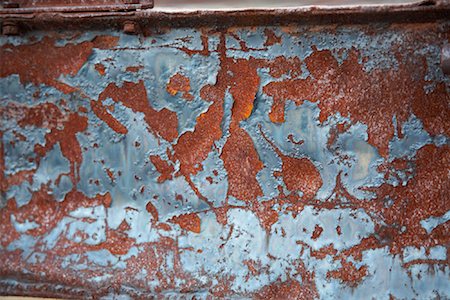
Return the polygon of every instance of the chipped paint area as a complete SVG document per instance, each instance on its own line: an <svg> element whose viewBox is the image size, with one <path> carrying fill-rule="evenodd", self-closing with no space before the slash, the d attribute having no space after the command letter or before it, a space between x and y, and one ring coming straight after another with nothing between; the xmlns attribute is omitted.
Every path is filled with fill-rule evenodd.
<svg viewBox="0 0 450 300"><path fill-rule="evenodd" d="M303 299L347 299L378 298L410 299L449 298L450 142L449 80L439 68L440 48L450 37L449 23L414 25L387 25L231 28L223 31L214 28L161 30L144 36L132 36L113 31L91 32L35 32L19 37L0 37L0 138L0 180L1 184L0 233L0 293L82 297L176 297L182 294L202 299L221 297Z"/></svg>

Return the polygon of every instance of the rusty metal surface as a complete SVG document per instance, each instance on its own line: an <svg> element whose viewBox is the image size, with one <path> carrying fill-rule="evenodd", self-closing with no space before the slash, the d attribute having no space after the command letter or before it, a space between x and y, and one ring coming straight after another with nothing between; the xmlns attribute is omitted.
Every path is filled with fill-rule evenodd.
<svg viewBox="0 0 450 300"><path fill-rule="evenodd" d="M0 37L0 182L1 186L0 233L0 293L62 297L106 298L123 297L141 298L158 297L301 299L418 299L449 298L450 153L449 148L450 114L449 79L441 70L441 51L450 39L450 23L444 20L422 23L375 22L368 24L262 26L154 28L142 23L139 35L128 35L114 29L89 30L27 31L16 37Z"/></svg>
<svg viewBox="0 0 450 300"><path fill-rule="evenodd" d="M143 9L148 9L153 7L153 0L73 0L69 1L53 0L10 0L8 1L3 1L2 5L0 8L0 14L4 15L13 14L19 14L52 13L58 13L103 12L125 11Z"/></svg>
<svg viewBox="0 0 450 300"><path fill-rule="evenodd" d="M173 28L180 27L199 27L210 26L224 28L232 26L264 26L269 25L273 26L297 24L356 24L381 22L398 23L417 23L434 22L440 19L447 20L450 13L450 4L448 0L429 1L426 0L414 3L373 6L367 6L363 5L351 7L347 6L338 7L322 6L312 6L293 8L232 10L228 11L205 10L195 11L173 11L161 9L136 9L136 5L119 6L126 9L107 11L97 10L87 7L85 11L67 10L71 7L61 7L57 9L48 7L43 10L34 8L30 11L17 9L0 9L0 21L13 21L20 22L26 30L75 29L100 29L121 26L125 20L138 22L145 27L169 27Z"/></svg>

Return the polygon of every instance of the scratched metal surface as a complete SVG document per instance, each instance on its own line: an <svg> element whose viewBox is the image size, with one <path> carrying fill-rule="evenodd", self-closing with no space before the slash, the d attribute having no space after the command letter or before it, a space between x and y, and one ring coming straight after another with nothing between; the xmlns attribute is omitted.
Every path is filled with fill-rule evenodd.
<svg viewBox="0 0 450 300"><path fill-rule="evenodd" d="M450 211L449 82L439 67L440 49L450 38L449 22L418 24L385 24L326 26L242 27L217 30L213 27L165 29L135 36L112 30L28 32L18 37L0 37L1 144L0 159L1 204L0 215L0 293L65 297L160 297L299 299L417 299L450 298L449 241Z"/></svg>

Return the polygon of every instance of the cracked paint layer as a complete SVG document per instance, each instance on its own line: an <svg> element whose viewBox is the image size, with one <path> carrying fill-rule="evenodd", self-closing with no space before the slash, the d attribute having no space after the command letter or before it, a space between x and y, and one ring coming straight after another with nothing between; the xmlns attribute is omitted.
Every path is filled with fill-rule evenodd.
<svg viewBox="0 0 450 300"><path fill-rule="evenodd" d="M113 31L90 31L30 32L21 37L0 37L0 191L0 294L12 294L103 298L192 297L199 299L223 298L288 299L412 299L449 298L450 147L450 81L439 68L440 48L450 37L449 22L424 24L260 27L167 29L143 36L132 36Z"/></svg>

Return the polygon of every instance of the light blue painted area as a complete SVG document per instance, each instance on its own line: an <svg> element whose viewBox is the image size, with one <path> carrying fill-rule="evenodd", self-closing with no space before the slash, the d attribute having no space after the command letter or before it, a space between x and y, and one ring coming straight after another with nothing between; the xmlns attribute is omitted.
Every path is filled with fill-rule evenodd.
<svg viewBox="0 0 450 300"><path fill-rule="evenodd" d="M426 230L429 235L437 226L438 226L450 220L450 210L443 215L444 216L436 217L431 217L427 219L420 221L421 226Z"/></svg>
<svg viewBox="0 0 450 300"><path fill-rule="evenodd" d="M68 225L66 233L67 238L74 241L78 243L82 242L89 245L97 245L101 243L106 241L106 212L104 206L98 206L96 207L87 208L83 207L79 208L69 213L69 217L70 216L76 219Z"/></svg>
<svg viewBox="0 0 450 300"><path fill-rule="evenodd" d="M279 56L290 57L299 57L302 61L313 53L313 49L322 50L330 50L340 65L346 59L348 51L353 49L359 52L358 61L362 63L365 71L369 72L376 69L386 70L392 68L397 69L399 63L392 53L392 46L402 43L403 37L402 32L390 31L385 31L374 35L370 35L365 32L365 26L348 28L342 27L334 30L330 30L326 28L312 32L307 26L300 26L287 33L277 27L268 27L278 36L282 38L282 43L271 46L267 49L264 45L265 40L263 32L267 28L258 28L253 31L246 29L239 29L236 33L241 39L245 41L247 46L250 50L247 52L242 50L235 38L231 37L227 38L227 45L231 46L227 50L227 55L236 58L248 58L250 57L268 59L272 59ZM363 58L368 59L363 63Z"/></svg>
<svg viewBox="0 0 450 300"><path fill-rule="evenodd" d="M445 246L438 246L432 247L429 249L429 253L427 256L426 252L426 248L424 247L417 248L415 247L409 246L404 248L403 255L403 261L406 263L411 262L415 260L424 260L428 259L433 260L446 260L447 256L447 250Z"/></svg>
<svg viewBox="0 0 450 300"><path fill-rule="evenodd" d="M403 264L400 256L393 256L387 247L374 250L369 250L364 252L361 264L367 266L368 270L368 275L355 287L350 287L339 283L339 280L334 279L321 281L320 298L327 299L354 299L389 298L390 294L396 298L405 299L419 298L430 299L436 296L436 294L444 295L448 295L450 291L448 285L448 274L449 270L448 266L441 268L437 266L415 265L408 269L403 268ZM431 271L426 270L431 267Z"/></svg>
<svg viewBox="0 0 450 300"><path fill-rule="evenodd" d="M39 189L42 185L47 183L56 181L61 174L66 174L70 172L70 162L62 155L61 150L59 144L55 144L55 145L40 162L39 167L33 176L33 186Z"/></svg>
<svg viewBox="0 0 450 300"><path fill-rule="evenodd" d="M7 192L7 198L10 199L14 198L19 207L28 204L32 197L32 193L40 190L42 186L48 184L52 189L56 189L55 192L56 200L62 200L65 195L70 189L72 184L69 178L63 179L68 176L62 176L58 186L56 186L56 182L59 177L64 174L68 174L70 171L70 163L62 154L59 144L55 144L55 146L48 152L46 156L41 159L38 167L32 178L32 183L25 181L21 184L12 186Z"/></svg>
<svg viewBox="0 0 450 300"><path fill-rule="evenodd" d="M250 119L242 125L250 134L261 159L263 160L265 167L258 175L259 184L268 192L268 196L272 198L275 193L275 187L280 183L270 174L275 170L281 171L281 159L276 157L275 151L263 137L261 132L274 143L277 148L285 155L298 158L306 157L315 165L320 173L323 183L316 196L320 200L329 199L335 187L337 174L343 173L342 181L349 193L360 199L369 199L374 196L367 191L363 191L362 187L376 187L382 183L383 175L377 172L377 167L382 161L376 149L367 143L367 127L359 123L352 125L348 131L340 135L331 149L327 145L331 128L341 121L346 120L339 116L334 119L330 119L327 124L320 124L318 119L320 111L317 104L307 101L298 107L292 102L286 103L285 122L276 124L269 121L266 113L270 104L263 101L258 104ZM304 141L300 144L293 143L287 138L291 135L294 141Z"/></svg>
<svg viewBox="0 0 450 300"><path fill-rule="evenodd" d="M198 189L201 194L208 199L212 199L213 205L216 207L220 207L224 205L227 195L228 187L227 174L222 161L216 151L213 151L209 153L207 158L203 161L202 166L202 170L195 175L191 176L192 181Z"/></svg>
<svg viewBox="0 0 450 300"><path fill-rule="evenodd" d="M22 223L21 223L17 221L15 216L13 215L11 215L11 222L13 223L14 227L17 232L24 233L30 230L40 227L36 222L28 220L26 220Z"/></svg>
<svg viewBox="0 0 450 300"><path fill-rule="evenodd" d="M235 298L244 299L273 283L294 280L303 284L306 278L295 268L301 264L312 277L320 299L369 299L374 298L427 299L450 296L449 266L417 262L421 260L447 261L447 245L428 247L405 246L399 254L392 254L389 246L362 251L362 261L350 255L343 258L358 267L367 267L367 275L355 286L329 276L327 272L340 270L342 262L331 253L320 259L312 254L327 247L337 250L337 256L362 243L363 239L377 237L377 225L385 225L382 214L358 207L357 200L365 205L377 204L374 191L383 184L408 186L414 176L414 164L396 173L398 178L385 178L379 167L396 159L405 159L414 162L417 152L426 145L446 146L449 142L446 135L431 136L424 128L421 120L413 114L402 125L400 138L396 127L394 138L389 143L389 156L385 160L368 141L367 126L336 113L321 124L319 103L306 98L300 106L286 98L285 123L273 124L268 116L274 99L263 93L262 87L274 81L291 78L288 74L279 79L271 77L267 68L259 68L260 85L250 117L239 124L249 135L264 167L256 176L263 193L256 201L279 200L279 185L285 195L290 194L281 176L274 176L284 168L275 147L285 156L308 159L319 171L323 184L311 202L277 203L271 207L278 218L270 229L264 228L251 203L228 196L228 176L221 155L230 133L231 112L235 100L227 88L224 99L224 114L221 121L222 137L214 142L205 160L199 163L200 171L186 179L179 174L180 162L172 159L178 138L169 142L155 135L148 127L143 114L107 98L103 104L114 106L111 115L128 129L128 134L117 134L91 111L89 101L98 99L101 92L112 82L121 87L125 81L144 82L149 105L156 110L167 109L177 114L179 136L195 130L197 117L208 111L211 103L201 98L202 87L216 84L220 68L219 33L208 33L208 55L197 53L190 55L181 49L201 51L203 30L181 28L143 38L110 30L77 34L69 31L67 38L57 40L57 46L90 41L99 34L119 36L119 44L111 49L95 49L77 74L60 76L58 80L80 90L68 95L46 86L21 85L17 74L0 79L1 109L13 104L32 106L43 103L54 103L60 110L73 112L87 108L88 129L76 135L82 151L82 163L76 176L80 180L74 185L70 177L70 162L63 155L58 143L36 164L34 146L44 144L48 128L20 127L16 119L1 120L2 144L5 150L5 176L11 176L22 170L36 170L31 180L9 187L1 203L14 198L18 208L27 205L35 192L48 185L49 201L58 201L63 208L66 194L75 189L90 198L110 195L111 206L97 204L69 209L55 227L37 237L28 234L42 225L30 218L18 223L19 216L12 214L9 219L20 236L5 247L0 247L0 252L19 250L21 259L30 264L43 264L63 237L87 249L84 253L55 254L64 270L85 276L89 282L103 286L114 280L116 272L125 272L131 267L134 277L126 278L119 294L109 294L104 298L122 298L149 291L176 298L187 285L193 292L183 294L201 299L212 296L209 290L225 281ZM234 59L296 57L302 61L300 78L312 77L304 61L315 50L330 50L339 64L345 63L351 50L358 51L358 60L366 72L395 69L402 63L392 52L393 46L405 42L402 29L389 29L380 25L369 35L364 25L312 31L303 25L290 32L276 27L269 28L282 38L282 44L265 46L264 27L236 29L236 36L226 35L226 54ZM427 66L425 91L432 92L439 83L449 83L439 70L438 55L439 45L419 45L415 55L425 58ZM121 234L135 243L125 255L116 255L101 247L108 237L107 230L116 231L124 221L128 226ZM170 77L178 72L189 78L193 100L188 101L179 94L171 95L165 90ZM191 232L172 222L173 217L195 212L201 221L201 233ZM158 184L159 173L150 159L155 154L174 167L172 178ZM423 219L420 223L428 235L438 226L450 220L450 211L443 215ZM154 260L161 262L157 267L162 276L155 276L152 267L145 265L145 244L156 248ZM27 34L23 37L1 37L0 44L21 44L30 42ZM338 173L344 188L356 201L352 202L335 191ZM349 126L329 144L332 131L343 122ZM225 209L226 224L220 224L216 214L227 202L230 206ZM158 210L158 220L145 208L149 202ZM101 76L94 67L99 62L106 67L106 76ZM127 262L132 258L137 261L143 260L141 269ZM125 71L130 66L142 66L138 72ZM239 38L245 41L249 51L242 51ZM315 239L312 235L318 225L323 230ZM199 198L189 181L211 205ZM387 195L385 209L390 208L393 200ZM39 31L36 36L38 42L47 34ZM15 133L25 136L26 141L18 141ZM33 100L33 92L41 91L40 96ZM93 270L103 275L84 275ZM253 264L258 271L254 274L248 264ZM163 222L169 229L158 228ZM335 201L340 204L326 207ZM170 288L161 291L164 284Z"/></svg>
<svg viewBox="0 0 450 300"><path fill-rule="evenodd" d="M37 242L38 238L36 238L30 235L25 234L21 234L20 237L9 244L6 249L9 251L20 250L22 251L21 256L21 257L25 262L29 257L34 251L33 247L34 247Z"/></svg>
<svg viewBox="0 0 450 300"><path fill-rule="evenodd" d="M29 133L24 130L19 129L20 127L15 123L14 126L5 130L2 140L5 150L6 155L5 160L5 174L11 175L20 171L31 170L36 168L36 164L34 160L29 160L28 158L36 159L36 155L34 152L34 144L45 144L44 136L49 131L45 129L33 129L33 133L30 138L25 141L19 140L16 135L17 134L24 135L24 132L28 137Z"/></svg>
<svg viewBox="0 0 450 300"><path fill-rule="evenodd" d="M103 250L94 251L90 251L86 253L86 255L90 262L94 263L96 265L105 267L106 266L114 267L115 265L119 263L119 259L113 255L107 250L105 249L101 249Z"/></svg>
<svg viewBox="0 0 450 300"><path fill-rule="evenodd" d="M71 190L72 190L73 184L69 176L65 175L61 176L59 181L59 185L53 187L53 194L56 200L60 202L64 200L67 193Z"/></svg>
<svg viewBox="0 0 450 300"><path fill-rule="evenodd" d="M419 149L425 145L431 143L431 138L429 134L423 129L423 124L416 116L412 114L407 122L403 123L403 125L401 129L404 136L400 139L398 136L397 128L396 128L394 138L390 141L389 146L389 150L390 160L397 158L406 158L410 159L414 157ZM393 120L395 127L397 127L397 122Z"/></svg>
<svg viewBox="0 0 450 300"><path fill-rule="evenodd" d="M210 213L206 213L201 216L202 220L202 230L201 235L191 234L179 237L179 243L180 247L184 247L189 246L194 248L194 251L184 251L180 254L181 262L185 271L197 275L205 273L209 276L219 274L224 277L229 276L236 276L236 279L231 283L233 290L240 293L245 292L254 291L269 283L269 274L262 273L252 277L251 281L245 280L250 271L244 263L245 260L253 260L262 261L263 264L268 265L267 248L268 237L264 229L259 225L259 221L253 213L240 209L233 209L228 212L228 224L224 227L217 222L215 216ZM275 278L281 275L282 269L277 269L278 274L270 274ZM197 252L198 248L202 250L202 254Z"/></svg>
<svg viewBox="0 0 450 300"><path fill-rule="evenodd" d="M370 217L362 210L343 209L321 210L317 210L310 206L306 206L294 219L290 214L285 214L281 216L278 222L274 225L272 230L275 231L277 236L282 235L282 227L286 236L282 240L287 240L291 243L299 241L314 250L318 250L329 245L333 246L333 248L339 251L347 249L360 243L362 239L367 237L374 233L374 224ZM316 225L320 226L323 230L319 237L315 239L311 238ZM273 246L280 255L283 253L289 253L285 247L277 247L278 243L274 242ZM336 229L339 225L341 232L340 236Z"/></svg>

